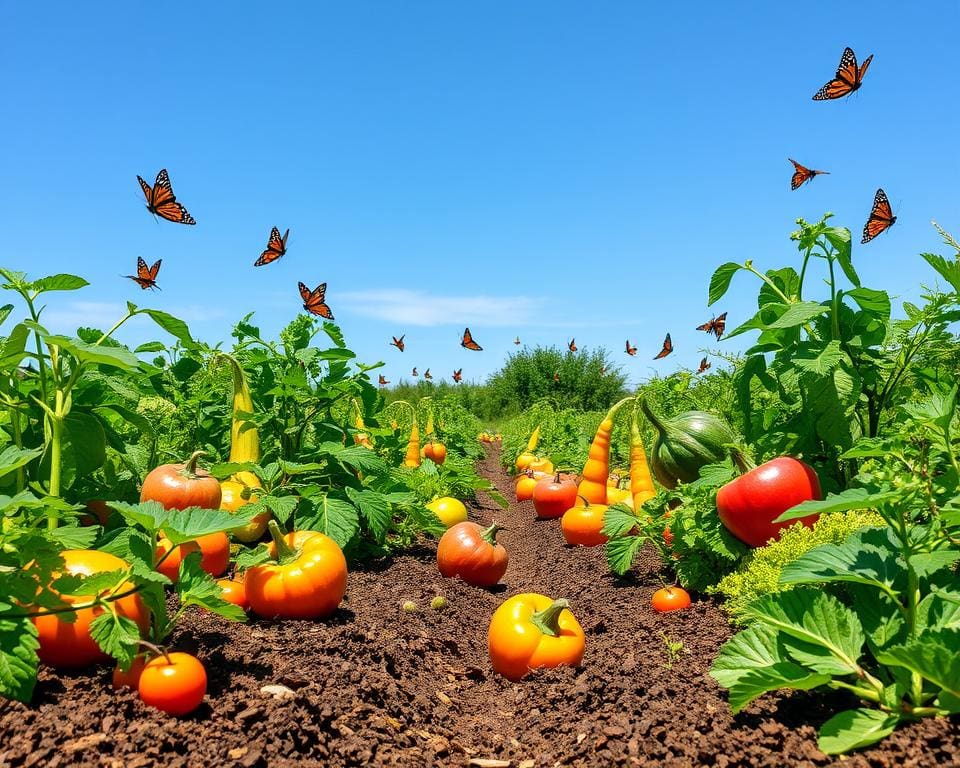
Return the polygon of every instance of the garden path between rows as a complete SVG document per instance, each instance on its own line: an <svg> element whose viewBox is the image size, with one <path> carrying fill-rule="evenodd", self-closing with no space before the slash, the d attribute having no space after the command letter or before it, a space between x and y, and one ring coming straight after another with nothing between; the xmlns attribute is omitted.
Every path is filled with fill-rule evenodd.
<svg viewBox="0 0 960 768"><path fill-rule="evenodd" d="M731 630L717 603L703 597L687 611L656 615L649 606L652 593L659 587L657 555L644 552L627 579L608 574L602 550L565 547L558 521L536 521L529 501L503 510L484 494L470 509L471 520L505 524L500 539L511 555L502 587L487 591L439 576L431 542L388 561L359 566L350 573L347 598L334 618L316 622L265 622L234 625L206 613L191 613L173 637L172 646L201 656L211 677L206 703L193 715L178 721L144 707L132 692L113 692L108 669L56 675L43 670L33 705L0 702L0 767L81 765L138 768L148 766L507 766L795 766L960 766L960 733L951 721L923 722L904 728L879 746L837 762L817 751L815 727L850 702L841 695L769 695L733 719L724 694L708 676L709 665ZM529 590L569 599L588 636L582 668L543 671L516 685L493 674L487 658L486 631L491 614L505 597ZM498 450L491 447L478 468L506 498L513 498L513 481L498 464ZM669 666L664 637L684 644L680 657ZM260 690L270 684L285 686L290 693L276 697ZM431 610L429 601L440 594L449 601L445 610ZM419 604L416 614L402 611L405 600Z"/></svg>

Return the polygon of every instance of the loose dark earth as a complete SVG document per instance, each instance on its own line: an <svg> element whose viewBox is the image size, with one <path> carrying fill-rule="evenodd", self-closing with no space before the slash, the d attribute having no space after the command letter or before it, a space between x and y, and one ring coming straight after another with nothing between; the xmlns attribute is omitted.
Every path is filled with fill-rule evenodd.
<svg viewBox="0 0 960 768"><path fill-rule="evenodd" d="M198 612L184 621L171 645L199 655L211 674L207 702L192 716L178 720L145 708L132 693L115 693L110 686L109 669L66 675L43 672L32 707L0 700L0 766L164 766L495 766L811 766L960 766L960 728L948 721L927 721L904 728L875 748L836 761L817 751L815 729L843 704L842 697L770 694L735 719L707 671L721 643L732 633L721 610L709 600L696 601L691 610L658 616L650 607L650 594L658 588L656 555L647 556L626 580L608 574L602 551L564 547L558 522L536 522L529 501L503 510L484 497L471 511L472 519L488 523L494 516L509 529L499 535L510 554L510 565L500 591L486 591L439 577L431 546L350 572L347 600L331 621L234 624ZM493 675L486 656L486 633L489 616L504 597L529 590L569 599L588 636L583 668L547 671L516 685ZM513 485L491 453L479 468L510 499ZM684 643L680 657L670 665L664 637ZM439 594L447 598L447 608L432 611L430 601ZM418 613L403 612L404 601L417 602ZM267 685L285 686L278 695L260 691Z"/></svg>

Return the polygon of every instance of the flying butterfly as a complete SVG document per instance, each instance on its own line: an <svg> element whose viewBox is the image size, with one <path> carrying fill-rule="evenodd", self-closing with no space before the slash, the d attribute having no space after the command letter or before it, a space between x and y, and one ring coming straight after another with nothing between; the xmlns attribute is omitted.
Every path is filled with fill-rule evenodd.
<svg viewBox="0 0 960 768"><path fill-rule="evenodd" d="M148 266L142 257L138 257L137 264L137 275L127 275L125 276L138 284L143 289L160 289L156 284L156 281L162 260L157 260L152 266Z"/></svg>
<svg viewBox="0 0 960 768"><path fill-rule="evenodd" d="M460 383L462 380L462 368L454 371L452 375L452 380L453 378L454 383Z"/></svg>
<svg viewBox="0 0 960 768"><path fill-rule="evenodd" d="M673 347L671 337L669 333L667 333L661 351L653 358L654 360L661 359L673 352Z"/></svg>
<svg viewBox="0 0 960 768"><path fill-rule="evenodd" d="M195 225L196 221L187 211L183 205L177 201L172 189L167 170L163 168L157 175L153 188L139 174L137 178L146 199L146 206L149 212L172 222L190 225Z"/></svg>
<svg viewBox="0 0 960 768"><path fill-rule="evenodd" d="M568 350L571 352L577 352L578 348L575 342L575 338L572 338L568 343Z"/></svg>
<svg viewBox="0 0 960 768"><path fill-rule="evenodd" d="M626 348L625 350L627 354L631 356L635 356L638 350L636 346L631 346L629 339L626 342Z"/></svg>
<svg viewBox="0 0 960 768"><path fill-rule="evenodd" d="M877 190L871 212L863 230L861 243L865 244L892 226L898 218L893 215L890 203L883 189Z"/></svg>
<svg viewBox="0 0 960 768"><path fill-rule="evenodd" d="M475 351L482 351L482 348L473 338L469 328L466 327L460 345L467 349Z"/></svg>
<svg viewBox="0 0 960 768"><path fill-rule="evenodd" d="M795 171L791 179L791 189L796 190L803 184L810 181L817 175L828 175L831 173L825 171L806 168L791 158L787 158L795 166Z"/></svg>
<svg viewBox="0 0 960 768"><path fill-rule="evenodd" d="M391 383L384 377L384 375L380 374L379 377L378 382L379 386L383 387Z"/></svg>
<svg viewBox="0 0 960 768"><path fill-rule="evenodd" d="M425 379L430 380L434 379L433 378L429 368L427 369L426 369L423 375Z"/></svg>
<svg viewBox="0 0 960 768"><path fill-rule="evenodd" d="M516 345L520 345L521 342L518 335L513 342Z"/></svg>
<svg viewBox="0 0 960 768"><path fill-rule="evenodd" d="M255 262L253 266L260 266L272 263L286 254L286 245L289 232L289 227L281 238L278 227L273 227L266 248Z"/></svg>
<svg viewBox="0 0 960 768"><path fill-rule="evenodd" d="M863 78L873 58L872 54L858 67L856 56L850 47L845 47L835 78L826 83L812 98L816 100L830 100L844 97L861 88Z"/></svg>
<svg viewBox="0 0 960 768"><path fill-rule="evenodd" d="M396 347L401 352L403 352L405 348L405 341L404 343L405 333L399 337L392 336L392 340L390 344Z"/></svg>
<svg viewBox="0 0 960 768"><path fill-rule="evenodd" d="M711 363L708 362L707 357L703 357L701 361L697 372L699 375L703 373L711 367Z"/></svg>
<svg viewBox="0 0 960 768"><path fill-rule="evenodd" d="M298 282L299 291L303 301L303 308L310 313L330 320L334 319L331 309L325 302L326 283L321 283L312 292L303 282Z"/></svg>
<svg viewBox="0 0 960 768"><path fill-rule="evenodd" d="M725 330L727 312L725 312L720 315L703 324L696 327L696 330L714 334L719 341Z"/></svg>
<svg viewBox="0 0 960 768"><path fill-rule="evenodd" d="M412 371L412 375L413 377L417 377L420 375L419 374L416 367L413 367Z"/></svg>

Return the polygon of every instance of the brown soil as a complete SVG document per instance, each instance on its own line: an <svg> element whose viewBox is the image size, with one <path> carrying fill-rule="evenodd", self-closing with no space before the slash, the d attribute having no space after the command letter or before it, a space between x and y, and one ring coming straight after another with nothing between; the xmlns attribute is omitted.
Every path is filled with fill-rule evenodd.
<svg viewBox="0 0 960 768"><path fill-rule="evenodd" d="M557 522L535 522L529 501L502 511L485 497L470 512L480 522L496 519L508 527L499 537L512 556L503 587L488 591L439 577L430 545L385 562L359 567L350 574L347 600L331 621L235 624L198 612L187 617L171 645L200 655L211 678L206 703L192 716L177 720L144 707L133 693L116 693L110 687L108 670L59 675L43 670L33 706L0 702L0 766L205 766L514 766L823 766L960 766L960 733L952 721L926 721L903 728L880 745L837 762L816 750L815 728L840 707L851 705L841 696L769 695L734 719L722 693L706 672L730 629L719 607L706 599L677 614L655 614L649 606L658 567L655 554L644 556L627 580L608 575L601 550L565 548ZM486 656L486 630L490 615L504 597L529 590L569 599L588 636L583 668L545 671L515 685L493 674ZM512 482L491 455L479 466L505 496L511 496ZM663 636L683 642L682 657L669 666ZM280 698L260 691L267 684L285 685L291 692ZM431 598L443 594L449 607L432 611ZM419 605L418 613L405 613L400 606L411 599Z"/></svg>

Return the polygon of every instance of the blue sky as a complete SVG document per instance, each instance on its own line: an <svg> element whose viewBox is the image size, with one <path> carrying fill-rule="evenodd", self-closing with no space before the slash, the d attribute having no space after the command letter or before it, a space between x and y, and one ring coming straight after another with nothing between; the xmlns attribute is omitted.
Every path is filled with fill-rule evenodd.
<svg viewBox="0 0 960 768"><path fill-rule="evenodd" d="M526 343L609 347L634 381L698 362L711 340L692 328L710 317L705 298L710 274L720 262L750 258L762 269L797 262L789 234L798 215L812 220L829 209L859 237L877 186L885 187L899 220L891 230L853 254L864 283L910 299L932 275L916 254L943 249L929 219L960 233L956 37L960 8L955 2L900 3L704 4L681 11L671 4L552 2L412 2L57 5L7 2L1 9L0 79L6 105L0 159L1 264L33 274L73 271L91 280L90 288L51 300L46 322L59 329L113 324L127 299L182 315L199 338L228 339L230 325L250 310L265 333L273 334L300 310L296 283L328 283L328 301L361 361L386 360L386 376L395 382L414 365L447 377L455 366L475 381L499 367L516 334ZM845 44L875 57L862 89L845 101L813 102L810 97L834 72ZM146 212L135 176L151 179L164 166L197 227L158 222ZM756 287L743 275L718 307L736 325L751 313ZM291 229L288 256L269 267L252 268L273 225ZM163 260L159 293L143 293L128 279L138 257ZM791 193L789 157L833 173ZM466 324L487 351L471 354L457 345ZM147 324L131 326L121 338L134 344L156 334ZM662 362L651 362L668 330L678 351ZM407 353L389 347L390 336L406 333ZM640 348L634 360L621 353L627 336Z"/></svg>

